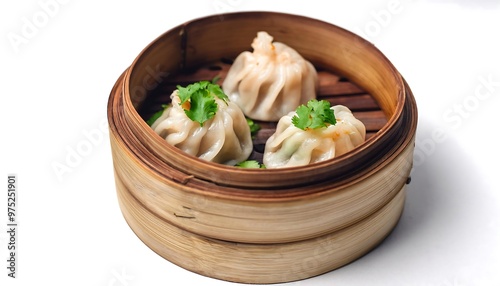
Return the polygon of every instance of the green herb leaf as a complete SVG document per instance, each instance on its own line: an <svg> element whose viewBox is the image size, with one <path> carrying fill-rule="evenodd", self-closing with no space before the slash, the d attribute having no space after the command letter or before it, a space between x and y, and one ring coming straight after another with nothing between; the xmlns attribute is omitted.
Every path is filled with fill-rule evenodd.
<svg viewBox="0 0 500 286"><path fill-rule="evenodd" d="M180 99L180 105L182 105L187 116L193 121L198 122L202 127L204 122L214 117L218 108L215 98L216 97L222 100L227 104L229 99L220 86L208 81L200 81L184 87L177 85L178 92L177 93ZM183 104L189 101L189 104L185 105Z"/></svg>
<svg viewBox="0 0 500 286"><path fill-rule="evenodd" d="M235 165L236 167L247 168L258 168L265 169L265 165L263 164L261 165L258 161L254 160L248 160L239 163Z"/></svg>
<svg viewBox="0 0 500 286"><path fill-rule="evenodd" d="M252 119L248 118L246 118L247 124L249 125L251 134L253 137L261 128L261 126L253 121Z"/></svg>
<svg viewBox="0 0 500 286"><path fill-rule="evenodd" d="M331 124L335 126L336 122L334 111L330 107L330 103L325 100L319 100L321 101L315 99L308 101L307 106L303 105L299 106L296 110L296 114L292 118L292 122L294 126L303 130L311 129L315 129L323 127L326 127Z"/></svg>
<svg viewBox="0 0 500 286"><path fill-rule="evenodd" d="M213 84L217 84L217 83L220 79L220 77L221 76L217 75L212 79L211 83Z"/></svg>
<svg viewBox="0 0 500 286"><path fill-rule="evenodd" d="M217 104L213 98L207 91L201 91L194 93L191 97L191 104L189 110L185 110L186 115L192 120L199 123L202 127L204 122L214 117L216 113L218 108Z"/></svg>
<svg viewBox="0 0 500 286"><path fill-rule="evenodd" d="M162 115L165 110L169 105L165 104L163 104L161 105L162 109L154 113L146 122L149 126L152 126L157 119Z"/></svg>
<svg viewBox="0 0 500 286"><path fill-rule="evenodd" d="M219 85L211 83L210 82L207 86L207 88L211 93L215 95L219 98L223 100L227 105L228 97Z"/></svg>
<svg viewBox="0 0 500 286"><path fill-rule="evenodd" d="M300 105L296 110L296 114L292 118L292 123L297 127L304 130L309 126L312 124L312 118L310 115L309 117L310 111L308 107L304 105Z"/></svg>

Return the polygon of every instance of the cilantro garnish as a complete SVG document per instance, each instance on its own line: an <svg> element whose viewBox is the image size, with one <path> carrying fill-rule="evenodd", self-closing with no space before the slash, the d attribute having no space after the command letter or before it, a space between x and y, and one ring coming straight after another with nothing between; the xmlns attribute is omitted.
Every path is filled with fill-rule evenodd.
<svg viewBox="0 0 500 286"><path fill-rule="evenodd" d="M149 126L152 126L157 119L162 115L165 110L166 106L167 108L168 106L167 104L163 104L161 105L162 109L154 113L146 122Z"/></svg>
<svg viewBox="0 0 500 286"><path fill-rule="evenodd" d="M227 95L223 92L222 88L218 85L208 81L201 81L188 85L187 87L177 86L178 91L178 95L180 99L180 104L183 108L187 116L193 121L198 122L202 127L204 122L214 117L218 108L215 98L216 97L227 103L228 99ZM189 102L189 105L184 103Z"/></svg>
<svg viewBox="0 0 500 286"><path fill-rule="evenodd" d="M221 76L217 75L212 79L211 83L213 84L217 84L217 83L220 79L220 77Z"/></svg>
<svg viewBox="0 0 500 286"><path fill-rule="evenodd" d="M256 134L261 128L259 124L255 123L252 119L248 118L246 118L247 124L249 125L250 131L252 136L256 135Z"/></svg>
<svg viewBox="0 0 500 286"><path fill-rule="evenodd" d="M265 165L263 164L261 165L258 161L254 160L248 160L239 163L235 165L236 167L247 168L257 168L265 169Z"/></svg>
<svg viewBox="0 0 500 286"><path fill-rule="evenodd" d="M330 124L335 125L336 123L336 119L334 115L334 111L330 107L330 103L325 100L319 100L321 101L315 99L308 101L307 106L301 104L296 110L296 114L292 118L292 123L298 128L304 130L321 128L322 127L326 127Z"/></svg>

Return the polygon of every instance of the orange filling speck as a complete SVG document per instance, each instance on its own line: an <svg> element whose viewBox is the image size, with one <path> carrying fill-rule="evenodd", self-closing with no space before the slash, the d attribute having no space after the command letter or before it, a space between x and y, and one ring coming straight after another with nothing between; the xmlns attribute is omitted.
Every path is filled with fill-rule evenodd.
<svg viewBox="0 0 500 286"><path fill-rule="evenodd" d="M180 106L185 110L190 110L190 108L191 106L189 101L187 101L185 102Z"/></svg>

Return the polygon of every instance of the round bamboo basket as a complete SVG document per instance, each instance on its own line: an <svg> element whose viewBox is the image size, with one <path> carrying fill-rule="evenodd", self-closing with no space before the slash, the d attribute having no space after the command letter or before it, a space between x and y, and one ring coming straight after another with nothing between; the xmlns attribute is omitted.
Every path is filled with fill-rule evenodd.
<svg viewBox="0 0 500 286"><path fill-rule="evenodd" d="M405 197L404 191L412 167L417 117L416 103L408 85L393 65L376 47L354 34L332 24L301 16L271 12L243 12L210 16L187 22L164 33L145 48L119 78L111 92L108 104L108 118L118 200L125 219L139 238L155 252L179 266L210 277L242 283L276 283L304 279L327 272L351 262L371 250L387 236L397 223L403 209ZM332 103L346 105L367 127L367 140L352 151L333 159L305 166L279 169L243 169L204 161L189 155L168 144L147 125L145 120L163 104L167 102L176 85L219 77L223 80L236 55L248 49L258 31L266 31L276 39L292 47L317 68L320 82L319 97ZM252 158L261 160L264 143L274 131L277 122L258 122L263 127L255 137Z"/></svg>

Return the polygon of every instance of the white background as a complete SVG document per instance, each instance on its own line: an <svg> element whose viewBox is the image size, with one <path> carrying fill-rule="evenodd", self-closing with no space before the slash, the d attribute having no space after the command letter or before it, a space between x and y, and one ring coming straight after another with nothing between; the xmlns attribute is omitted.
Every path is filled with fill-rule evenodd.
<svg viewBox="0 0 500 286"><path fill-rule="evenodd" d="M299 14L327 21L358 33L373 43L389 58L410 84L417 100L419 115L414 169L403 216L395 230L378 248L351 264L321 276L285 285L500 285L500 201L498 127L500 112L500 4L494 0L422 0L332 1L325 7L326 1L256 1L244 0L170 1L121 1L32 0L28 1L2 1L0 5L0 49L1 131L0 183L0 221L7 221L6 210L7 173L18 174L19 232L18 279L7 278L7 234L3 229L0 233L0 285L186 285L235 285L230 283L201 276L177 267L155 254L135 236L122 217L116 199L111 156L106 127L106 105L110 90L120 74L146 45L168 29L191 19L221 12L264 10ZM81 159L68 166L66 159L72 151L86 144L87 148ZM64 163L69 168L59 175L52 166ZM56 3L48 11L42 3ZM91 143L86 135L95 134Z"/></svg>

